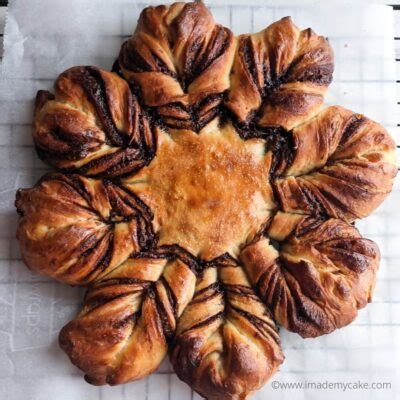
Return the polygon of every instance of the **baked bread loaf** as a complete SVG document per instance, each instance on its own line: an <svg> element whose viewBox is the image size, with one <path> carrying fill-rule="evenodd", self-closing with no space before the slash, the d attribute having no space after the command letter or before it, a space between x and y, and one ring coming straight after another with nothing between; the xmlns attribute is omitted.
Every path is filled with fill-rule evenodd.
<svg viewBox="0 0 400 400"><path fill-rule="evenodd" d="M16 204L19 215L18 236L23 261L33 270L69 284L87 286L83 309L60 333L60 345L91 384L118 384L140 379L155 371L169 350L171 363L178 376L206 399L243 399L264 385L284 361L277 324L304 337L317 337L349 324L371 299L379 262L379 251L375 243L361 237L353 222L374 212L391 190L396 171L395 144L383 127L363 116L338 106L321 109L333 70L333 56L328 41L309 29L301 31L286 17L259 33L234 37L230 30L215 23L208 9L199 2L145 8L134 33L123 45L112 73L93 67L74 67L59 75L53 93L40 91L37 95L34 122L34 139L39 156L58 171L44 176L33 188L18 190Z"/></svg>

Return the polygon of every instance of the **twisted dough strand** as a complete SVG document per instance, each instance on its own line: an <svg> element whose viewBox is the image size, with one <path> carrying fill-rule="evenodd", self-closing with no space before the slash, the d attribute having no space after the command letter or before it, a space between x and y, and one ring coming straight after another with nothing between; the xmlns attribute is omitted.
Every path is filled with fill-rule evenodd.
<svg viewBox="0 0 400 400"><path fill-rule="evenodd" d="M23 259L28 266L39 273L53 277L59 281L71 284L85 284L101 278L127 259L132 254L152 245L153 235L150 220L152 216L150 210L137 198L109 181L95 180L76 175L48 174L41 179L33 189L18 190L16 205L20 218L17 234Z"/></svg>
<svg viewBox="0 0 400 400"><path fill-rule="evenodd" d="M191 3L175 3L169 6L148 7L141 13L136 30L131 38L123 44L118 60L122 75L130 82L138 87L143 103L155 108L168 127L190 129L197 131L217 115L219 106L223 99L223 92L227 90L230 84L229 77L234 51L234 38L230 30L215 23L211 13L201 1Z"/></svg>
<svg viewBox="0 0 400 400"><path fill-rule="evenodd" d="M34 127L34 140L40 158L51 165L63 171L82 173L87 176L108 177L117 177L130 174L138 170L154 156L157 130L143 111L132 94L127 83L115 74L93 67L73 67L59 76L55 83L55 94L45 91L39 91L36 99Z"/></svg>
<svg viewBox="0 0 400 400"><path fill-rule="evenodd" d="M378 247L374 242L362 238L356 229L342 221L333 219L323 220L293 214L277 213L268 231L269 237L280 242L279 252L272 246L269 239L263 238L243 249L241 259L253 285L258 288L258 292L272 312L277 322L289 330L299 333L302 337L313 337L328 333L349 324L357 315L357 310L365 306L370 301L380 258Z"/></svg>
<svg viewBox="0 0 400 400"><path fill-rule="evenodd" d="M290 156L281 160L275 174L279 176L273 183L283 211L315 215L316 214L339 218L350 222L368 215L378 207L391 190L397 171L394 141L383 127L361 115L337 106L327 108L312 119L294 129L291 133L291 143ZM274 157L282 158L279 153Z"/></svg>
<svg viewBox="0 0 400 400"><path fill-rule="evenodd" d="M261 387L276 370L283 360L277 329L268 311L253 291L241 267L228 257L221 257L210 264L202 273L197 281L195 294L179 321L171 356L171 360L177 375L207 399L228 399L245 398L247 394Z"/></svg>
<svg viewBox="0 0 400 400"><path fill-rule="evenodd" d="M129 259L89 289L85 297L84 308L77 317L61 330L59 340L61 346L69 356L72 362L86 373L85 379L93 384L99 385L107 383L112 385L140 379L153 372L163 360L168 349L168 343L175 331L177 320L192 297L195 285L195 275L191 268L178 259L173 260L159 259L142 259Z"/></svg>
<svg viewBox="0 0 400 400"><path fill-rule="evenodd" d="M324 37L316 35L311 29L300 31L293 23L289 16L272 24L262 31L251 35L242 35L237 38L237 48L231 74L231 83L226 104L237 120L242 131L253 130L257 127L261 128L270 128L281 127L288 130L316 114L322 105L326 91L332 79L333 67L333 54L328 42Z"/></svg>

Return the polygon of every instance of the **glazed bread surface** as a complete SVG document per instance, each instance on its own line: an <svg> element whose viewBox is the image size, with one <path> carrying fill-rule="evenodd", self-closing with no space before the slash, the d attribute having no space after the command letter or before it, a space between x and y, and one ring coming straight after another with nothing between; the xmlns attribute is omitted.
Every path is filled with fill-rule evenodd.
<svg viewBox="0 0 400 400"><path fill-rule="evenodd" d="M274 23L260 32L235 37L229 29L217 23L202 1L144 8L132 36L123 44L112 72L89 66L72 67L57 77L53 93L41 90L36 97L33 136L39 157L58 171L42 177L33 188L18 190L16 204L19 217L17 235L23 260L30 269L68 284L87 287L82 311L60 332L60 345L90 383L115 385L143 378L155 371L168 353L177 376L206 399L242 400L263 386L278 369L284 358L279 337L279 325L304 337L318 337L349 324L372 297L380 257L377 245L361 236L353 222L370 215L390 193L396 173L395 144L384 127L362 115L338 106L324 107L324 97L333 75L333 54L327 39L308 29L300 31L288 17Z"/></svg>

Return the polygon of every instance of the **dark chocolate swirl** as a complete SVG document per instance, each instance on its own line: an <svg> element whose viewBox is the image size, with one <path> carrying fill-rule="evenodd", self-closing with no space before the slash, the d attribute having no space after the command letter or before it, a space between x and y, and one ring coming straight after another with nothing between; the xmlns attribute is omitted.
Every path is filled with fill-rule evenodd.
<svg viewBox="0 0 400 400"><path fill-rule="evenodd" d="M279 166L275 171L274 189L283 211L290 212L339 218L350 222L368 215L380 205L392 188L393 180L397 173L394 150L396 145L393 140L382 126L364 116L338 106L326 108L312 119L295 128L290 133L292 144L289 157L282 159L282 152L278 152L273 156L280 161Z"/></svg>
<svg viewBox="0 0 400 400"><path fill-rule="evenodd" d="M78 317L63 328L59 338L60 344L69 356L72 362L86 373L85 378L88 382L98 385L107 383L113 385L145 377L157 368L167 353L169 341L175 332L177 321L193 295L196 278L191 269L179 259L147 258L130 258L90 288L86 294L83 308Z"/></svg>
<svg viewBox="0 0 400 400"><path fill-rule="evenodd" d="M138 170L151 159L155 151L157 129L140 107L136 99L132 94L127 83L115 74L93 67L74 67L61 74L55 82L55 94L45 91L39 91L36 99L34 129L34 140L40 159L59 169L94 177L117 177L129 175Z"/></svg>
<svg viewBox="0 0 400 400"><path fill-rule="evenodd" d="M305 337L313 337L323 335L348 324L356 317L358 309L364 307L370 300L380 257L377 245L372 241L362 238L355 228L342 221L333 219L325 220L293 214L277 213L267 232L268 237L264 237L246 247L240 256L252 283L265 303L271 310L276 321L284 327ZM278 252L271 243L270 238L280 243Z"/></svg>
<svg viewBox="0 0 400 400"><path fill-rule="evenodd" d="M17 234L23 260L33 270L70 284L85 284L100 279L126 260L133 253L142 251L152 246L154 238L151 222L152 213L141 200L109 181L91 179L76 175L48 174L41 179L33 189L20 189L17 194L16 206L20 217Z"/></svg>
<svg viewBox="0 0 400 400"><path fill-rule="evenodd" d="M185 310L179 321L171 355L172 364L179 377L190 385L203 396L209 399L223 399L244 398L247 394L261 387L277 369L283 360L277 328L268 311L251 287L241 266L229 258L223 257L209 263L208 267L203 270L197 282L194 297Z"/></svg>
<svg viewBox="0 0 400 400"><path fill-rule="evenodd" d="M238 37L238 42L230 78L231 82L226 105L231 111L241 129L251 132L251 125L263 128L270 127L274 128L279 127L289 130L316 114L323 103L325 93L332 79L333 69L333 54L328 42L324 37L316 35L311 29L300 31L293 23L289 16L272 24L263 31L250 35L242 35Z"/></svg>
<svg viewBox="0 0 400 400"><path fill-rule="evenodd" d="M118 61L122 76L139 89L140 97L145 105L153 107L166 125L173 128L184 128L198 131L218 114L223 98L223 94L229 87L229 75L233 58L234 44L233 33L228 29L215 23L211 13L201 1L191 3L175 3L169 6L148 7L141 13L136 30L131 38L122 45Z"/></svg>

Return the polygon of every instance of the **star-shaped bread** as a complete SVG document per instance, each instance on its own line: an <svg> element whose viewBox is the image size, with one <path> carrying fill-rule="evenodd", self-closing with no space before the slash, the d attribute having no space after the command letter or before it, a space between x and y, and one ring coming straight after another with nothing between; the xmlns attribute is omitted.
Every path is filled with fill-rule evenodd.
<svg viewBox="0 0 400 400"><path fill-rule="evenodd" d="M283 361L278 325L307 338L325 334L351 323L360 308L370 302L379 263L378 245L360 235L352 222L370 214L390 192L396 172L395 143L381 125L340 106L324 107L324 97L333 75L333 54L327 40L308 29L300 31L289 18L280 19L259 33L234 36L230 30L216 23L202 2L144 8L134 34L123 44L112 73L95 67L74 67L59 75L52 93L40 90L35 101L34 139L39 157L58 171L45 176L32 188L18 191L16 204L19 215L18 237L24 262L32 269L66 284L87 286L83 309L60 333L60 344L89 383L114 385L143 378L157 369L167 353L178 376L206 399L243 399L266 383Z"/></svg>

